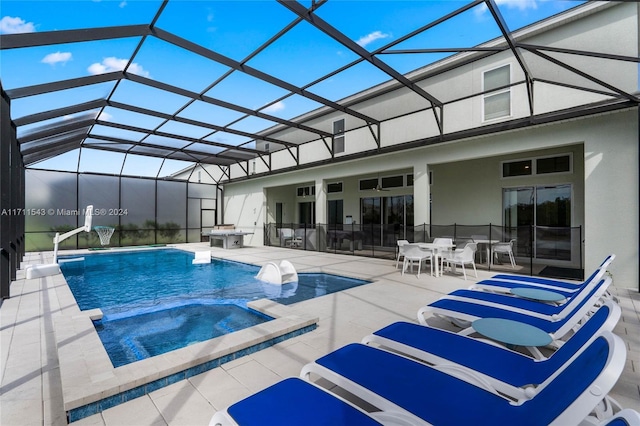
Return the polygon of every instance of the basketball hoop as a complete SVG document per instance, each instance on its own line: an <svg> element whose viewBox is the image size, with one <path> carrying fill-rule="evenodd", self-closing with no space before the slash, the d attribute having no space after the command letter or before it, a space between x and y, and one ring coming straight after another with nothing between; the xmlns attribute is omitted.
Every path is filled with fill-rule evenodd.
<svg viewBox="0 0 640 426"><path fill-rule="evenodd" d="M114 232L115 228L106 226L94 226L94 229L98 235L102 246L109 245L110 239L112 235Z"/></svg>

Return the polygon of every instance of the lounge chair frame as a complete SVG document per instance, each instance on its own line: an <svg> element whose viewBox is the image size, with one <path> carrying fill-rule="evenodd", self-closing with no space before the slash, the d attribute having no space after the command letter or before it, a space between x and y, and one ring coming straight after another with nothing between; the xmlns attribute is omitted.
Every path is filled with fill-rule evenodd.
<svg viewBox="0 0 640 426"><path fill-rule="evenodd" d="M548 359L533 359L520 352L506 348L491 341L475 339L455 333L415 324L409 324L420 336L423 343L421 348L416 347L375 333L365 337L361 343L375 346L396 353L402 353L445 371L450 371L454 369L467 370L471 373L479 375L497 392L517 401L523 401L531 398L539 392L543 383L527 383L524 387L516 386L482 371L479 367L473 368L463 364L466 355L462 353L457 353L449 358L429 352L430 338L433 333L438 333L439 338L438 344L442 345L446 338L452 348L456 347L456 342L463 343L462 339L469 339L477 342L478 351L468 355L471 365L479 365L475 361L475 356L489 356L496 353L486 345L497 346L502 351L509 353L520 361L524 358L531 360L528 369L535 369L537 363L544 362ZM598 315L598 322L584 332L590 333L590 337L580 336L584 340L579 349L564 362L564 367L578 355L579 351L583 349L605 331L611 331L619 321L621 314L621 310L619 306L611 301L607 301ZM500 358L503 362L508 356L504 354ZM594 315L588 321L595 320ZM438 350L442 354L443 350Z"/></svg>
<svg viewBox="0 0 640 426"><path fill-rule="evenodd" d="M611 417L619 406L611 406L605 397L617 381L624 367L626 356L626 349L624 341L619 337L610 332L604 332L599 338L605 339L609 349L606 360L595 378L585 389L581 390L579 396L571 403L563 407L561 412L550 422L550 426L565 426L569 424L578 424L590 415L596 406L603 405L607 408L599 411L600 420ZM310 380L315 376L325 379L370 404L382 410L394 412L404 412L415 419L416 424L424 424L431 420L422 418L402 407L403 401L391 401L376 392L384 392L384 382L376 389L366 388L353 380L314 362L303 367L300 377ZM504 398L483 385L483 380L470 374L463 382L457 381L460 385L453 389L446 389L451 393L451 398L464 400L465 389L470 389L477 395L478 390L474 387L479 387L499 398ZM423 392L426 387L435 386L434 391L441 393L446 391L438 388L439 383L411 383L409 380L406 384L407 395L412 395L416 392ZM434 369L402 355L382 351L389 362L384 366L394 372L394 358L403 358L416 363L416 368ZM421 409L428 411L431 399L425 396ZM523 406L527 401L520 404L504 400L504 406ZM546 386L550 385L562 373L558 372ZM434 411L442 407L433 407ZM370 373L375 374L376 370Z"/></svg>

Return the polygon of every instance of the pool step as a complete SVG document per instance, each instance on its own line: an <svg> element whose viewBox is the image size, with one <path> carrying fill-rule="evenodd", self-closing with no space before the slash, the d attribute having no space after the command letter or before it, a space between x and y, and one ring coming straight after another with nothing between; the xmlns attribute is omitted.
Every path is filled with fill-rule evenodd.
<svg viewBox="0 0 640 426"><path fill-rule="evenodd" d="M136 360L140 360L145 359L150 357L149 353L131 337L125 337L122 341L124 347L128 348L134 356Z"/></svg>

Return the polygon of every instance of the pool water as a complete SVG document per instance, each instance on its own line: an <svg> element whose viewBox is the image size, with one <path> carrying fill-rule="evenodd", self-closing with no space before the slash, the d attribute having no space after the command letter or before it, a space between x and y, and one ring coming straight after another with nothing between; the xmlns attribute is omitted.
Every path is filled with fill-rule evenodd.
<svg viewBox="0 0 640 426"><path fill-rule="evenodd" d="M203 302L174 307L144 314L114 317L107 321L96 321L95 326L112 363L116 367L181 348L191 344L207 340L271 320L271 318L255 311L245 309L232 304L211 305Z"/></svg>
<svg viewBox="0 0 640 426"><path fill-rule="evenodd" d="M101 321L96 322L96 328L115 367L169 351L268 321L270 318L247 308L247 303L252 300L267 298L282 304L290 304L368 283L368 281L320 273L300 273L298 282L281 285L273 285L255 279L260 267L230 261L215 259L209 264L192 265L194 254L176 249L157 249L84 255L81 260L68 256L60 256L60 266L68 284L81 310L100 308L104 315Z"/></svg>

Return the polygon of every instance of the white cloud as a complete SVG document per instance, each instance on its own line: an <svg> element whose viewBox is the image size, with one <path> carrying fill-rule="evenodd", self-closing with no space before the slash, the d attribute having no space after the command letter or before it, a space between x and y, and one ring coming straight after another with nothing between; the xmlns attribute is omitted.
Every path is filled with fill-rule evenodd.
<svg viewBox="0 0 640 426"><path fill-rule="evenodd" d="M381 39L387 38L391 36L390 34L382 32L378 30L371 33L361 37L361 38L356 41L356 43L362 47L364 47L373 42L376 40Z"/></svg>
<svg viewBox="0 0 640 426"><path fill-rule="evenodd" d="M285 109L285 103L281 101L276 102L263 110L261 111L267 113L272 113L280 111Z"/></svg>
<svg viewBox="0 0 640 426"><path fill-rule="evenodd" d="M72 59L72 54L69 52L63 52L57 51L59 52L52 53L45 56L40 62L45 63L52 65L59 63L65 63Z"/></svg>
<svg viewBox="0 0 640 426"><path fill-rule="evenodd" d="M517 9L523 11L531 9L535 10L538 6L537 0L496 0L496 5L503 5L510 9ZM475 12L477 16L483 15L488 9L486 3L482 3L479 7L475 8Z"/></svg>
<svg viewBox="0 0 640 426"><path fill-rule="evenodd" d="M127 6L127 2L126 1L122 1L121 3L120 1L119 7L122 8L126 7Z"/></svg>
<svg viewBox="0 0 640 426"><path fill-rule="evenodd" d="M206 31L210 33L213 33L217 31L217 26L213 25L213 24L215 20L216 16L213 10L214 9L207 9L206 20L210 25L207 26Z"/></svg>
<svg viewBox="0 0 640 426"><path fill-rule="evenodd" d="M4 16L0 21L0 34L9 34L26 33L35 32L35 25L31 22L25 22L22 18L16 17Z"/></svg>
<svg viewBox="0 0 640 426"><path fill-rule="evenodd" d="M129 60L113 57L107 57L100 63L94 63L88 67L88 72L93 75L96 75L111 72L124 70ZM149 78L150 75L148 71L144 70L142 66L136 63L132 63L128 68L128 72Z"/></svg>
<svg viewBox="0 0 640 426"><path fill-rule="evenodd" d="M537 0L497 0L496 3L505 5L509 8L516 8L520 10L537 9L538 5L537 4Z"/></svg>

